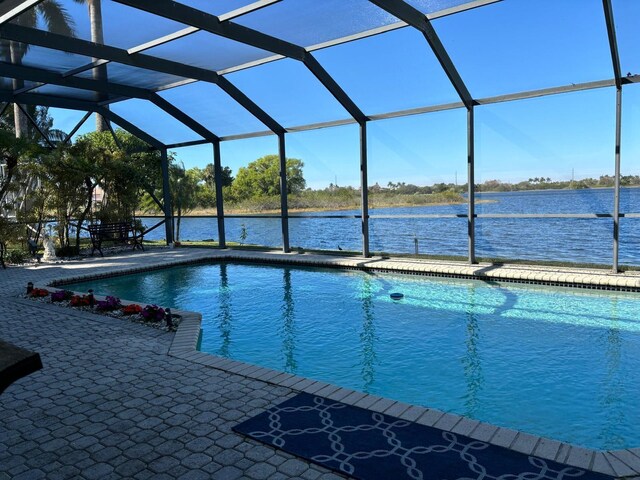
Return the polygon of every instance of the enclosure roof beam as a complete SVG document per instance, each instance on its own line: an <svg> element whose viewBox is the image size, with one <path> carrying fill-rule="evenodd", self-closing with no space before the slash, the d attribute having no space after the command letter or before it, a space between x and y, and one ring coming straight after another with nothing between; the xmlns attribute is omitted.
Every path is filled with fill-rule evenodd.
<svg viewBox="0 0 640 480"><path fill-rule="evenodd" d="M148 98L154 104L168 113L195 132L210 142L219 141L219 137L213 133L201 124L166 100L156 93L151 92Z"/></svg>
<svg viewBox="0 0 640 480"><path fill-rule="evenodd" d="M56 97L48 95L29 93L19 95L19 101L12 91L8 90L0 90L0 100L14 103L17 101L22 104L45 106L59 108L94 112L97 106L96 103L88 101L62 97Z"/></svg>
<svg viewBox="0 0 640 480"><path fill-rule="evenodd" d="M130 54L141 52L187 36L200 31L200 29L195 27L187 27L180 30L151 40L142 44L130 48L126 51ZM225 20L238 17L272 4L282 0L259 0L255 2L227 13L219 17L222 21L223 16ZM99 60L75 68L64 73L64 76L72 75L86 71L100 65L110 63L110 60Z"/></svg>
<svg viewBox="0 0 640 480"><path fill-rule="evenodd" d="M195 146L204 145L210 143L212 143L207 140L192 140L194 141L180 142L176 143L168 144L165 146L169 149L181 148ZM274 133L269 131L268 135L272 135Z"/></svg>
<svg viewBox="0 0 640 480"><path fill-rule="evenodd" d="M105 93L124 96L130 98L137 98L148 99L151 92L145 89L79 77L66 77L63 75L40 68L4 63L0 63L0 75L6 77L13 78L35 82L74 88L102 93ZM21 89L14 92L16 96L27 92Z"/></svg>
<svg viewBox="0 0 640 480"><path fill-rule="evenodd" d="M93 112L89 111L85 113L85 114L71 131L71 132L68 133L63 142L65 144L69 143L69 142L73 136L80 128L85 122L92 114L92 113Z"/></svg>
<svg viewBox="0 0 640 480"><path fill-rule="evenodd" d="M155 148L159 149L164 148L164 144L158 140L116 114L104 107L100 106L93 102L38 94L27 93L19 96L19 104L37 105L78 110L97 113L107 118ZM17 102L16 98L11 91L0 91L0 101Z"/></svg>
<svg viewBox="0 0 640 480"><path fill-rule="evenodd" d="M582 91L615 86L615 79L606 80L567 85L515 93L476 99L475 101L477 105L485 105L534 98L573 92Z"/></svg>
<svg viewBox="0 0 640 480"><path fill-rule="evenodd" d="M143 10L156 15L199 28L210 33L217 35L302 62L316 77L352 117L359 122L363 122L368 119L364 114L340 86L305 48L230 21L222 21L216 16L171 0L158 0L151 2L144 0L114 0L120 3Z"/></svg>
<svg viewBox="0 0 640 480"><path fill-rule="evenodd" d="M111 61L136 67L216 84L236 101L275 133L285 132L284 128L242 92L221 76L212 71L140 53L129 54L126 50L40 30L11 24L0 25L0 38L36 45L47 48Z"/></svg>
<svg viewBox="0 0 640 480"><path fill-rule="evenodd" d="M605 18L612 61L613 70L617 88L620 89L622 85L622 76L618 50L613 11L611 0L603 0L603 6Z"/></svg>
<svg viewBox="0 0 640 480"><path fill-rule="evenodd" d="M486 105L562 94L611 87L615 87L615 79L606 80L566 85L483 98L473 100L478 105ZM441 104L388 112L369 116L370 121L374 121L411 116L456 109L466 108L463 102L458 102ZM333 121L302 125L288 128L286 132L299 132L348 125L352 125L357 123L354 119L348 118ZM246 133L219 137L221 141L227 141L261 137L273 135L271 131L258 131ZM622 77L622 85L640 83L640 75ZM195 141L169 145L170 148L204 144L209 142L203 140Z"/></svg>
<svg viewBox="0 0 640 480"><path fill-rule="evenodd" d="M126 51L130 54L138 53L142 51L150 49L164 44L169 42L174 41L192 34L196 33L200 30L195 27L187 27L180 30L154 39L139 45L130 48Z"/></svg>
<svg viewBox="0 0 640 480"><path fill-rule="evenodd" d="M20 103L16 103L21 112L22 112L32 125L51 148L55 148L55 145L53 143L29 113Z"/></svg>
<svg viewBox="0 0 640 480"><path fill-rule="evenodd" d="M0 3L0 24L8 22L22 13L27 10L41 2L44 0L2 0Z"/></svg>
<svg viewBox="0 0 640 480"><path fill-rule="evenodd" d="M218 17L220 21L225 21L233 19L247 14L279 2L282 0L258 0L254 2L221 15Z"/></svg>
<svg viewBox="0 0 640 480"><path fill-rule="evenodd" d="M124 149L122 144L118 138L114 129L112 125L112 122L106 121L108 122L105 122L111 135L119 150L123 151L126 149Z"/></svg>
<svg viewBox="0 0 640 480"><path fill-rule="evenodd" d="M102 65L110 63L108 60L99 59L86 64L66 71L61 75L64 77L72 76L95 68Z"/></svg>
<svg viewBox="0 0 640 480"><path fill-rule="evenodd" d="M66 77L60 74L37 68L7 64L0 64L0 75L7 77L50 84L76 88L102 93L121 95L131 98L137 98L151 101L170 115L209 141L218 141L218 137L179 109L153 92L139 88L90 79L75 77ZM13 94L18 97L18 90Z"/></svg>
<svg viewBox="0 0 640 480"><path fill-rule="evenodd" d="M391 24L340 37L316 44L304 47L307 52L311 52L333 46L355 41L388 32L407 27L407 23L402 21L398 21ZM460 5L456 5L445 9L432 12L427 14L427 18L431 20L470 10L502 1L503 0L472 0ZM250 68L282 59L283 55L276 54L263 58L236 65L216 71L221 75ZM228 20L226 14L218 17L220 21Z"/></svg>
<svg viewBox="0 0 640 480"><path fill-rule="evenodd" d="M178 31L162 36L128 49L127 51L131 54L136 53L153 48L168 42L176 40L200 31L200 28L190 26ZM281 1L282 0L259 0L224 14L219 17L220 21L229 20L252 12Z"/></svg>
<svg viewBox="0 0 640 480"><path fill-rule="evenodd" d="M372 3L422 32L454 88L467 108L471 108L474 104L473 99L441 41L427 16L417 9L401 0L368 0Z"/></svg>
<svg viewBox="0 0 640 480"><path fill-rule="evenodd" d="M157 149L161 149L166 148L164 144L157 139L108 109L101 106L95 106L95 112L110 120L139 138Z"/></svg>
<svg viewBox="0 0 640 480"><path fill-rule="evenodd" d="M27 87L23 87L13 91L15 95L20 95L20 94L29 92L38 88L44 85L45 85L45 83L39 82L35 82L34 85L29 86Z"/></svg>

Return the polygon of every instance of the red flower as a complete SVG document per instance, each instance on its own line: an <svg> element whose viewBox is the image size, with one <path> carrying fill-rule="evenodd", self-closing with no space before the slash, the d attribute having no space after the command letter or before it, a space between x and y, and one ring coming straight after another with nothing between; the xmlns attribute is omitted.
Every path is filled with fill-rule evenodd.
<svg viewBox="0 0 640 480"><path fill-rule="evenodd" d="M140 314L139 313L143 310L141 306L137 304L131 304L121 308L122 313L126 315Z"/></svg>
<svg viewBox="0 0 640 480"><path fill-rule="evenodd" d="M70 305L76 307L85 306L89 306L90 304L89 297L85 295L81 296L75 295L71 297L70 301Z"/></svg>
<svg viewBox="0 0 640 480"><path fill-rule="evenodd" d="M35 288L28 294L32 297L45 297L49 295L49 291L45 289Z"/></svg>

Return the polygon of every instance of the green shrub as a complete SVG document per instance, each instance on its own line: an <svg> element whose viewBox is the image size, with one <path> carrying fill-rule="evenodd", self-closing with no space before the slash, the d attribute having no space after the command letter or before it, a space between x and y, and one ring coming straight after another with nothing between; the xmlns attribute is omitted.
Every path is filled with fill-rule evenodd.
<svg viewBox="0 0 640 480"><path fill-rule="evenodd" d="M9 263L14 264L22 264L26 262L29 257L29 253L21 249L13 249L7 251L5 260Z"/></svg>

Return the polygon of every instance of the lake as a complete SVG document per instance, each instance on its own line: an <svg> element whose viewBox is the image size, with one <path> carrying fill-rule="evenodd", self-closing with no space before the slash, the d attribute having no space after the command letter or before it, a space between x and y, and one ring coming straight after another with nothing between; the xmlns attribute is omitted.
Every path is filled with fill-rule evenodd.
<svg viewBox="0 0 640 480"><path fill-rule="evenodd" d="M611 218L476 218L476 256L483 257L534 260L551 260L586 263L612 264L613 222ZM433 206L378 208L370 208L370 248L372 252L415 253L415 239L420 254L467 256L467 218L406 218L410 215L466 214L466 205L437 205ZM485 200L476 205L476 214L611 214L613 210L613 189L589 189L484 193L477 194L477 200ZM361 250L360 218L326 218L327 215L359 215L359 210L304 213L312 218L289 218L290 243L292 247L333 250ZM282 245L280 220L276 218L225 218L227 241L239 241L243 223L247 236L244 243L278 247ZM619 264L624 265L640 265L640 218L620 218L620 249ZM182 218L181 240L217 239L216 218ZM640 188L621 188L620 212L626 214L640 214ZM148 234L145 238L151 240L163 239L165 229L161 227ZM142 219L147 226L155 224L157 219ZM377 214L392 218L374 218Z"/></svg>

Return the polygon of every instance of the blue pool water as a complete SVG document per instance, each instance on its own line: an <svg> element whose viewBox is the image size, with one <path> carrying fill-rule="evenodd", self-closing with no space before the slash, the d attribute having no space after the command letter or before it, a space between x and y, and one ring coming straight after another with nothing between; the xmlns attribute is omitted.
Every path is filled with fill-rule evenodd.
<svg viewBox="0 0 640 480"><path fill-rule="evenodd" d="M640 409L636 408L640 382L640 295L630 294L385 274L225 263L166 269L138 275L103 279L67 287L82 292L92 287L97 293L203 312L203 351L276 369L415 404L437 408L496 424L593 448L608 449L640 446ZM405 294L399 302L388 297L392 291Z"/></svg>

